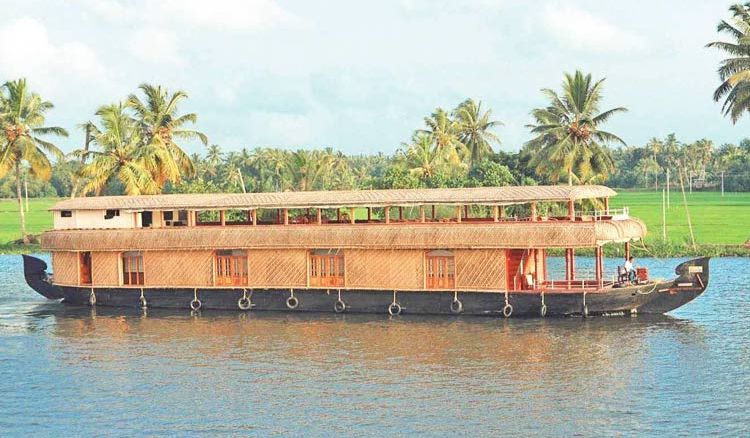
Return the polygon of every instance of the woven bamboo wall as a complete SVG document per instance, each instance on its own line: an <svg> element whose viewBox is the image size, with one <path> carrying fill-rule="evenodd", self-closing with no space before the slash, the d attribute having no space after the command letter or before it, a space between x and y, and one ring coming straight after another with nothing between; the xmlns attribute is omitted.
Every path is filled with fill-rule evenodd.
<svg viewBox="0 0 750 438"><path fill-rule="evenodd" d="M506 262L504 250L457 250L453 252L455 258L456 272L456 289L483 290L505 290L506 286Z"/></svg>
<svg viewBox="0 0 750 438"><path fill-rule="evenodd" d="M249 278L250 286L257 287L284 287L288 288L297 287L305 287L307 284L307 262L308 254L307 250L301 249L296 250L286 250L282 251L266 250L252 250L248 251L249 264Z"/></svg>
<svg viewBox="0 0 750 438"><path fill-rule="evenodd" d="M346 287L365 288L410 289L424 289L424 275L423 250L345 250L344 254L346 266Z"/></svg>
<svg viewBox="0 0 750 438"><path fill-rule="evenodd" d="M92 281L94 286L116 286L120 284L120 253L116 252L92 252Z"/></svg>
<svg viewBox="0 0 750 438"><path fill-rule="evenodd" d="M79 280L78 263L78 252L52 252L52 265L55 284L77 285Z"/></svg>
<svg viewBox="0 0 750 438"><path fill-rule="evenodd" d="M144 276L146 285L185 286L213 286L213 251L149 251L144 253Z"/></svg>

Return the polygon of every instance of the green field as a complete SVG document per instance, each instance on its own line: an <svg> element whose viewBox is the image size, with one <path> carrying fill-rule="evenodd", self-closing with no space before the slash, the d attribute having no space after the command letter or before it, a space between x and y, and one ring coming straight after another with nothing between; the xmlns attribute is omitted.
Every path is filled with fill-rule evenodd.
<svg viewBox="0 0 750 438"><path fill-rule="evenodd" d="M699 244L739 245L750 239L750 193L726 193L723 197L717 192L686 193L687 201L696 241ZM611 208L617 208L625 206L630 207L630 215L643 220L648 228L647 242L662 239L662 193L653 191L618 191L618 196L611 199ZM676 243L689 242L689 229L681 191L672 191L670 197L670 208L666 211L667 239Z"/></svg>
<svg viewBox="0 0 750 438"><path fill-rule="evenodd" d="M52 227L52 212L46 211L60 199L55 198L29 199L29 211L26 218L27 227L27 231L32 234L37 234ZM20 227L17 200L3 199L0 202L0 245L20 238Z"/></svg>
<svg viewBox="0 0 750 438"><path fill-rule="evenodd" d="M711 192L686 193L696 239L698 244L726 245L739 245L750 239L750 193L727 193L722 197L719 193ZM649 231L646 242L661 240L661 192L645 191L618 191L618 195L610 201L613 208L629 206L631 215L644 221L648 227ZM667 213L667 227L668 239L675 243L683 243L689 240L689 234L685 210L680 192L674 190L671 195L671 206ZM30 199L30 210L27 216L27 225L29 233L36 234L52 227L52 214L47 210L58 200L53 198ZM16 200L0 200L0 245L19 238L19 228L18 209ZM364 209L356 212L359 218L367 217Z"/></svg>

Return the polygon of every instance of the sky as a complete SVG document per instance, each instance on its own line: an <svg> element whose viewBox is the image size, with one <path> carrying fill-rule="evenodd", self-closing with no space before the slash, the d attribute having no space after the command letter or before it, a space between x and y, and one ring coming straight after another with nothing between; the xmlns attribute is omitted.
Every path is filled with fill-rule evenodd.
<svg viewBox="0 0 750 438"><path fill-rule="evenodd" d="M516 151L529 139L530 110L545 104L540 88L559 89L564 73L580 69L605 80L603 109L624 105L630 112L613 118L605 128L621 136L629 144L638 145L673 132L685 143L707 137L718 145L750 136L747 119L732 125L711 97L719 81L715 70L722 55L704 45L721 38L714 29L733 1L711 0L590 1L586 0L388 0L370 1L348 0L125 0L0 1L0 81L26 76L34 90L55 104L46 122L70 129L72 137L57 142L66 152L82 146L83 132L75 126L93 118L98 106L125 99L144 81L186 91L189 96L180 111L199 113L197 128L226 151L263 146L290 148L332 147L350 153L390 153L400 146L436 107L451 109L468 97L481 101L503 125L496 130L503 150ZM203 152L202 144L187 144L189 152Z"/></svg>

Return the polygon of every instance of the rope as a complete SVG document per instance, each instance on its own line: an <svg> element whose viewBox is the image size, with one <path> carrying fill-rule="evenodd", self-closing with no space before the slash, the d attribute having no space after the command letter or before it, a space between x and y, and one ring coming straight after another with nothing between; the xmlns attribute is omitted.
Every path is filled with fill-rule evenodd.
<svg viewBox="0 0 750 438"><path fill-rule="evenodd" d="M650 291L645 293L640 291L641 290L637 290L637 293L643 295L648 295L652 293L655 289L657 285L657 284L655 281L654 284Z"/></svg>

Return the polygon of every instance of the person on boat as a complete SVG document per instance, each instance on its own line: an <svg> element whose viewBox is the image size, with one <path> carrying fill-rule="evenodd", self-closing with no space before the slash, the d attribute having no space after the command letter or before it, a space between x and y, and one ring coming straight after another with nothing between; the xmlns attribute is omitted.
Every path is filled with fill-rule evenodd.
<svg viewBox="0 0 750 438"><path fill-rule="evenodd" d="M628 276L628 280L633 283L636 279L636 272L634 264L634 257L630 256L625 262L624 267L626 272Z"/></svg>

